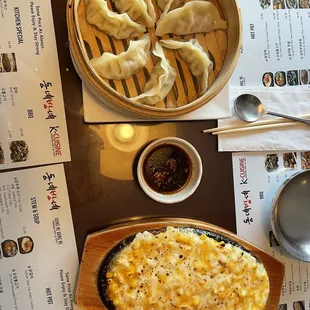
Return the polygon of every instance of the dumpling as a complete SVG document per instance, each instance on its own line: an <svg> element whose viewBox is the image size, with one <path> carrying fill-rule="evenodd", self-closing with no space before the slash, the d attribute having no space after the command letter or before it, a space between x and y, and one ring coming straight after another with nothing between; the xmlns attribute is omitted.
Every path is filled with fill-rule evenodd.
<svg viewBox="0 0 310 310"><path fill-rule="evenodd" d="M155 22L149 14L148 11L148 7L145 1L143 0L111 0L114 2L117 9L120 13L127 13L130 18L134 21L140 24L142 24L150 28L154 27Z"/></svg>
<svg viewBox="0 0 310 310"><path fill-rule="evenodd" d="M163 16L157 25L155 35L159 36L163 36L164 34L171 33L178 35L185 35L189 34L205 32L209 32L218 29L227 29L227 22L222 19L219 12L215 6L211 3L206 1L191 1L186 4L181 8L176 9L171 11Z"/></svg>
<svg viewBox="0 0 310 310"><path fill-rule="evenodd" d="M146 65L147 59L149 55L149 51L151 42L149 35L144 35L140 40L134 41L130 41L129 47L127 51L116 55L109 53L103 53L101 57L91 59L91 62L92 65L96 71L102 78L119 80L128 78L142 69Z"/></svg>
<svg viewBox="0 0 310 310"><path fill-rule="evenodd" d="M168 94L173 86L176 76L176 71L171 65L168 59L167 59L161 46L158 42L156 42L153 54L161 59L155 66L150 74L150 78L143 88L143 93L138 96L130 99L138 102L153 106L164 99Z"/></svg>
<svg viewBox="0 0 310 310"><path fill-rule="evenodd" d="M194 76L198 78L200 85L201 90L200 94L206 93L208 86L208 82L209 74L213 69L213 63L210 59L208 54L204 50L196 39L192 39L187 42L183 42L172 40L160 40L161 45L167 48L172 49L177 49L181 57L186 63L189 67L191 72Z"/></svg>
<svg viewBox="0 0 310 310"><path fill-rule="evenodd" d="M169 11L174 9L180 4L178 0L168 0L166 1L167 0L163 1L162 5L164 5L165 2L165 5L162 11L162 14L161 14L157 24L159 24L164 17L166 16ZM182 0L181 2L182 4L185 0L184 1Z"/></svg>
<svg viewBox="0 0 310 310"><path fill-rule="evenodd" d="M115 13L109 9L107 4L105 0L86 0L87 10L86 8L87 21L91 24L95 25L101 30L117 39L126 39L132 36L136 36L144 32L145 32L146 28L132 21L126 13L122 14Z"/></svg>
<svg viewBox="0 0 310 310"><path fill-rule="evenodd" d="M144 0L145 4L146 2L147 7L147 11L149 15L152 19L154 22L155 23L157 19L155 10L154 5L153 6L152 0Z"/></svg>
<svg viewBox="0 0 310 310"><path fill-rule="evenodd" d="M160 11L164 11L165 7L167 6L170 1L170 9L169 7L168 12L171 8L171 10L177 9L176 8L185 2L185 0L157 0L157 3L158 7L162 10Z"/></svg>

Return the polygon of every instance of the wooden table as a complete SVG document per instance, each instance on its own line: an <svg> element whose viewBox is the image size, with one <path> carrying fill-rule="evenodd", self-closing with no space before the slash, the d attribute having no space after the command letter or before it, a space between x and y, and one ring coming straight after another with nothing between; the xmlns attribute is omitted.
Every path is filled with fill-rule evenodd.
<svg viewBox="0 0 310 310"><path fill-rule="evenodd" d="M231 153L217 153L217 139L210 135L200 134L203 129L217 126L215 121L205 121L165 123L132 124L135 131L135 138L129 143L123 143L115 133L120 128L115 125L90 125L85 123L83 119L81 82L73 66L69 52L65 14L66 0L52 0L53 11L66 113L71 151L72 161L65 164L69 194L78 250L81 257L85 238L88 233L100 230L112 224L134 219L157 216L177 216L193 218L209 222L235 232L235 219ZM152 140L166 136L175 136L185 139L195 146L202 159L204 172L201 184L193 196L181 203L173 205L163 205L152 200L143 192L138 183L134 174L136 157L142 147Z"/></svg>

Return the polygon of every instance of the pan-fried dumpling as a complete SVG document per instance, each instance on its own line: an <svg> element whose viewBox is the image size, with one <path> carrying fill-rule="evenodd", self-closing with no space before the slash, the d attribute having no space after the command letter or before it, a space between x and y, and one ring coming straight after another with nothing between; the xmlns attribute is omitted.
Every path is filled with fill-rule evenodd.
<svg viewBox="0 0 310 310"><path fill-rule="evenodd" d="M171 9L172 10L176 9L179 6L186 1L184 0L157 0L157 3L158 7L162 10L160 11L164 11L165 7L167 6L170 1L170 4L171 2L170 7L168 11Z"/></svg>
<svg viewBox="0 0 310 310"><path fill-rule="evenodd" d="M130 41L129 47L127 51L116 55L109 53L103 53L101 57L91 59L91 62L92 65L96 71L102 78L119 80L128 78L142 69L146 65L147 59L149 55L149 51L151 42L149 35L144 35L140 40L134 41Z"/></svg>
<svg viewBox="0 0 310 310"><path fill-rule="evenodd" d="M132 21L126 13L122 14L115 13L109 9L107 4L105 0L86 0L87 10L86 8L87 21L91 24L95 25L101 30L117 39L126 39L132 36L136 36L144 32L145 32L146 28Z"/></svg>
<svg viewBox="0 0 310 310"><path fill-rule="evenodd" d="M159 36L163 36L164 34L171 33L178 35L185 35L189 34L198 33L209 32L218 29L227 29L227 22L222 19L219 12L215 6L211 3L206 1L191 1L186 4L181 8L176 9L171 11L163 16L157 26L156 30L155 35Z"/></svg>
<svg viewBox="0 0 310 310"><path fill-rule="evenodd" d="M172 40L160 40L161 45L167 48L172 49L177 49L181 57L186 63L189 67L191 72L194 76L198 78L200 85L201 89L200 94L206 93L208 86L208 82L209 74L213 69L213 63L210 59L208 54L204 50L196 39L192 39L187 42L183 42Z"/></svg>
<svg viewBox="0 0 310 310"><path fill-rule="evenodd" d="M154 27L155 22L152 18L148 13L148 7L144 0L111 0L114 2L117 9L120 13L127 13L130 18L134 21L140 24L142 24L150 28Z"/></svg>
<svg viewBox="0 0 310 310"><path fill-rule="evenodd" d="M166 57L162 48L160 44L157 41L155 44L155 48L152 53L159 58L160 58L159 62L155 66L150 74L150 78L143 88L143 93L140 95L131 99L138 102L153 106L164 99L170 91L175 81L176 76L176 72Z"/></svg>

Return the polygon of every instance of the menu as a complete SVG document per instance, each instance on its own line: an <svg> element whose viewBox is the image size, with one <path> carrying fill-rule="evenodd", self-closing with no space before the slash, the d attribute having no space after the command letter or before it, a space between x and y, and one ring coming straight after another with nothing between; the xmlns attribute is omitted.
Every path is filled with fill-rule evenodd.
<svg viewBox="0 0 310 310"><path fill-rule="evenodd" d="M0 169L4 169L68 161L70 160L70 154L59 68L50 0L0 0Z"/></svg>
<svg viewBox="0 0 310 310"><path fill-rule="evenodd" d="M231 86L249 87L258 86L275 89L286 88L294 89L299 88L310 88L310 64L309 60L310 54L310 0L237 0L242 12L243 26L243 45L240 60L231 80Z"/></svg>
<svg viewBox="0 0 310 310"><path fill-rule="evenodd" d="M280 310L310 309L310 264L300 261L292 256L284 249L280 246L272 232L270 221L271 205L275 193L285 180L297 172L306 169L310 169L310 152L300 152L266 153L262 152L254 153L233 153L233 166L237 231L238 235L251 242L264 250L277 259L285 264L285 276L282 289Z"/></svg>
<svg viewBox="0 0 310 310"><path fill-rule="evenodd" d="M67 310L75 309L74 302L75 283L78 269L78 258L64 171L62 164L25 170L9 172L0 174L0 310L40 310L44 309Z"/></svg>

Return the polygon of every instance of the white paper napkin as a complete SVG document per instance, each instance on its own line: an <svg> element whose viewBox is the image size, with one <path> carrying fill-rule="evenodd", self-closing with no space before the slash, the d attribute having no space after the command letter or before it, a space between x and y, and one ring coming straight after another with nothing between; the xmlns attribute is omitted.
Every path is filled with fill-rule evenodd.
<svg viewBox="0 0 310 310"><path fill-rule="evenodd" d="M114 110L106 105L95 96L83 83L83 95L84 117L85 122L90 123L107 123L130 122L144 122L157 121L150 119L146 119L124 115L119 112ZM229 91L229 85L225 85L227 86L210 102L201 108L191 113L171 119L167 119L166 121L175 121L196 120L200 120L217 119L226 118L231 116L230 102Z"/></svg>
<svg viewBox="0 0 310 310"><path fill-rule="evenodd" d="M310 149L310 127L305 125L295 127L274 129L223 135L219 135L218 146L219 151L282 151L291 150L304 151ZM310 114L310 89L299 89L295 91L289 90L270 90L263 88L242 88L231 87L231 105L233 108L233 102L237 96L245 93L249 93L254 95L261 99L266 109L272 111L292 115L305 115ZM219 120L218 125L220 127L230 125L245 124L235 114L232 110L233 117L226 120ZM263 119L268 119L273 117L265 115Z"/></svg>

